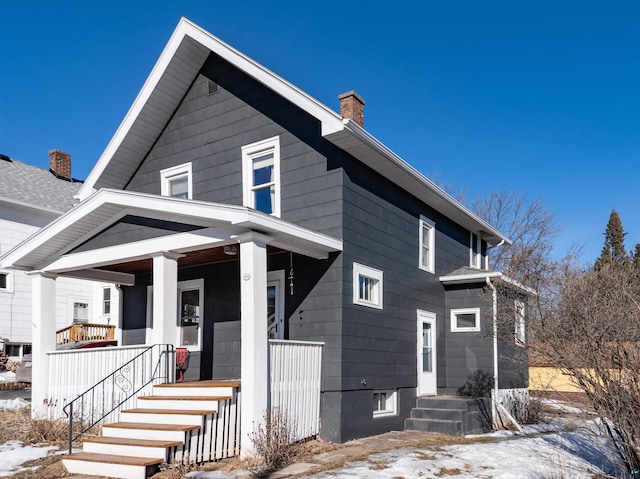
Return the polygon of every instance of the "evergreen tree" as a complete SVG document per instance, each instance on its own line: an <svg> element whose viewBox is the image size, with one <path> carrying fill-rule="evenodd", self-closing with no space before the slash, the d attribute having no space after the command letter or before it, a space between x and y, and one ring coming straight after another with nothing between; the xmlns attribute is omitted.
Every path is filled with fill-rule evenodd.
<svg viewBox="0 0 640 479"><path fill-rule="evenodd" d="M624 246L624 239L627 233L623 229L621 221L619 216L615 209L613 209L610 216L604 235L605 239L604 245L600 256L595 263L595 269L600 269L605 263L614 262L620 264L629 262L629 258Z"/></svg>

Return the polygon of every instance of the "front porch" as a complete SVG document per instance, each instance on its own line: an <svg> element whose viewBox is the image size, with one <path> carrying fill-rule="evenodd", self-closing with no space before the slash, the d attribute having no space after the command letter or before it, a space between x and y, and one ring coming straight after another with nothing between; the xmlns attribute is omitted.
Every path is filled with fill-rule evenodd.
<svg viewBox="0 0 640 479"><path fill-rule="evenodd" d="M119 366L152 345L189 348L193 361L187 374L195 374L194 379L241 379L243 400L239 407L240 450L247 455L253 450L249 434L262 422L265 411L295 395L311 372L304 372L293 386L282 387L270 376L269 349L286 351L288 344L268 343L271 322L284 328L285 308L272 293L271 282L276 280L281 294L294 288L284 280L292 262L305 263L308 288L330 267L341 247L340 241L248 208L119 191L101 190L45 228L4 257L2 265L32 270L33 311L33 373L32 410L35 415L60 416L64 404L111 373ZM55 308L56 277L67 276L114 283L122 290L121 318L117 334L122 347L90 352L80 360L79 351L55 352L56 330L48 312ZM321 359L315 358L312 362L319 389ZM173 366L165 366L169 384L175 380ZM317 434L317 426L306 426L305 434ZM271 337L286 338L282 328L277 336L271 330ZM303 408L293 413L299 419ZM224 343L225 335L233 337Z"/></svg>

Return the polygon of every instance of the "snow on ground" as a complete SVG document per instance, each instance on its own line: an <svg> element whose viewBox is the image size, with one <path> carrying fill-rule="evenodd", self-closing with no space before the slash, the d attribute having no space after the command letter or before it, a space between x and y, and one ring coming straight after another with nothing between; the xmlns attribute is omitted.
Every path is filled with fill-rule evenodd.
<svg viewBox="0 0 640 479"><path fill-rule="evenodd" d="M396 478L445 477L451 476L457 479L537 479L565 477L590 479L597 472L611 472L613 468L606 457L605 442L596 438L588 431L582 428L571 432L541 432L546 428L526 427L524 434L505 431L474 437L494 438L497 442L480 442L469 444L419 449L407 448L370 455L368 460L348 463L342 468L309 476L314 479L353 478L388 479Z"/></svg>
<svg viewBox="0 0 640 479"><path fill-rule="evenodd" d="M25 400L21 398L16 398L13 399L0 400L0 410L15 410L25 408L30 406L30 402Z"/></svg>
<svg viewBox="0 0 640 479"><path fill-rule="evenodd" d="M4 371L0 373L0 382L15 382L16 380L16 374L10 371Z"/></svg>
<svg viewBox="0 0 640 479"><path fill-rule="evenodd" d="M0 477L9 477L16 473L26 469L19 467L23 464L28 461L45 457L53 450L58 448L55 446L24 446L21 441L8 441L0 446Z"/></svg>
<svg viewBox="0 0 640 479"><path fill-rule="evenodd" d="M359 478L368 479L380 479L449 477L457 479L550 479L558 478L591 479L595 473L611 473L614 469L607 460L606 442L595 437L590 431L596 425L590 420L584 427L573 430L558 422L546 425L526 426L523 433L504 431L468 437L478 441L470 444L421 448L406 448L373 454L364 461L347 462L343 467L307 476L311 479ZM232 479L236 476L231 473L213 472L195 472L188 475L193 479Z"/></svg>

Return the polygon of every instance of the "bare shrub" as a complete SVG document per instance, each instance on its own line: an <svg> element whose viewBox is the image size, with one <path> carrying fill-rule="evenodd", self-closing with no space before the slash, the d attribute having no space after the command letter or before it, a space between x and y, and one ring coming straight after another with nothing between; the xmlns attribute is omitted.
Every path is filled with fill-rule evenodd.
<svg viewBox="0 0 640 479"><path fill-rule="evenodd" d="M276 470L289 464L296 456L298 452L299 444L296 440L295 435L295 425L282 408L274 408L269 412L265 412L264 417L264 424L260 424L251 435L250 438L257 457L261 460L261 464L257 465L252 468L263 473Z"/></svg>
<svg viewBox="0 0 640 479"><path fill-rule="evenodd" d="M539 399L530 397L526 399L515 399L510 404L510 412L519 424L537 424L545 422L544 409L543 404Z"/></svg>

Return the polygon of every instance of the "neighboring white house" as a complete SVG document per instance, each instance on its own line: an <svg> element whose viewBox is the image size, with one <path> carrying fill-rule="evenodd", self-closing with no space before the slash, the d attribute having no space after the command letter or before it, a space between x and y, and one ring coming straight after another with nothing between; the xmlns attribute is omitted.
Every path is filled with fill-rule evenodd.
<svg viewBox="0 0 640 479"><path fill-rule="evenodd" d="M50 171L0 155L0 256L74 206L75 197L83 182L71 178L71 155L53 149L50 153ZM59 278L55 313L56 329L62 329L74 323L118 324L118 292L114 285L70 278ZM0 343L8 355L15 359L31 352L32 330L31 299L31 280L25 272L0 269Z"/></svg>

